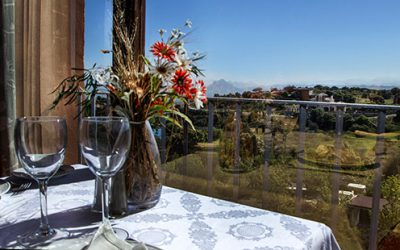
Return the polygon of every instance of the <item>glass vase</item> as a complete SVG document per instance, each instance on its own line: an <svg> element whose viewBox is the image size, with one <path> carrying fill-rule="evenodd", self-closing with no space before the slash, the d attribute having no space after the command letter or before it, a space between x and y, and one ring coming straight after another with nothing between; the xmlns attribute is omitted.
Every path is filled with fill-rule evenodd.
<svg viewBox="0 0 400 250"><path fill-rule="evenodd" d="M160 198L162 186L160 180L161 172L161 163L159 151L155 137L150 123L147 121L140 123L131 123L132 139L130 154L124 166L126 196L129 214L148 209L156 205Z"/></svg>
<svg viewBox="0 0 400 250"><path fill-rule="evenodd" d="M160 180L161 172L161 161L157 143L150 123L147 121L140 123L131 123L131 148L127 159L121 171L111 178L111 184L109 196L109 201L110 215L115 218L145 210L155 206L158 202L160 198L162 187ZM92 211L101 211L101 183L96 177L95 195L92 207Z"/></svg>

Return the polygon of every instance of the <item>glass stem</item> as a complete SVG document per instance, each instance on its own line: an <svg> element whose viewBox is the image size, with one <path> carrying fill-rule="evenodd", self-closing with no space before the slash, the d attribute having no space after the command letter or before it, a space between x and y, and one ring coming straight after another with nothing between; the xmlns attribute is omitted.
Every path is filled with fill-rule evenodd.
<svg viewBox="0 0 400 250"><path fill-rule="evenodd" d="M109 218L109 191L110 181L110 177L103 177L102 180L103 187L102 198L102 220L104 224Z"/></svg>
<svg viewBox="0 0 400 250"><path fill-rule="evenodd" d="M49 227L47 213L48 213L47 208L47 180L40 180L38 181L39 189L40 203L41 215L40 230L41 234L46 235L49 233Z"/></svg>

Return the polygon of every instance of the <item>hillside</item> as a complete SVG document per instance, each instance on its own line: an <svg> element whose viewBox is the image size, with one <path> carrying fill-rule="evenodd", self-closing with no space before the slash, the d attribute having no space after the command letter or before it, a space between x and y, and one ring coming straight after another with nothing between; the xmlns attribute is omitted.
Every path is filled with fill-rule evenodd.
<svg viewBox="0 0 400 250"><path fill-rule="evenodd" d="M237 92L241 93L245 90L238 87L237 87L232 83L223 79L219 79L221 80L214 81L209 85L207 87L207 95L208 97L212 97L217 93L221 95L223 95L231 93L235 93Z"/></svg>

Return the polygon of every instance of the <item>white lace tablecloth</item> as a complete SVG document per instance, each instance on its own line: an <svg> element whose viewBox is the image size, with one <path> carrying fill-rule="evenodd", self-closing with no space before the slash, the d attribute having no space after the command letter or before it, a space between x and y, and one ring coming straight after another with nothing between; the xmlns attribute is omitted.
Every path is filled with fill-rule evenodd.
<svg viewBox="0 0 400 250"><path fill-rule="evenodd" d="M115 225L128 231L131 238L165 249L245 249L258 250L281 249L340 249L334 237L330 228L323 224L273 212L267 211L167 187L163 187L162 197L157 206L149 210L114 221ZM90 212L90 206L93 200L94 180L49 187L48 198L49 221L52 226L66 228L77 238L92 232L97 228L101 215ZM28 190L23 193L13 196L9 194L3 195L0 201L0 248L15 247L16 236L38 227L40 215L38 195L38 190Z"/></svg>

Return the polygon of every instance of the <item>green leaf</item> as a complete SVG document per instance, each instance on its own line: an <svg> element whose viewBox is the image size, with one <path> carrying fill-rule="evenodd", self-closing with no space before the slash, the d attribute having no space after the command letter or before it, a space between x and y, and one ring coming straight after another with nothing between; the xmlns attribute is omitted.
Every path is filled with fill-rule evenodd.
<svg viewBox="0 0 400 250"><path fill-rule="evenodd" d="M151 114L154 113L161 111L170 111L163 105L153 105L155 106L151 107L149 111Z"/></svg>
<svg viewBox="0 0 400 250"><path fill-rule="evenodd" d="M182 118L189 124L194 131L196 131L196 130L192 122L188 116L184 114L179 111L174 110L170 110L169 112Z"/></svg>
<svg viewBox="0 0 400 250"><path fill-rule="evenodd" d="M159 116L161 117L172 123L177 126L177 127L182 128L182 126L177 120L172 118L168 116L162 115L163 116Z"/></svg>
<svg viewBox="0 0 400 250"><path fill-rule="evenodd" d="M198 78L198 76L204 76L202 77L206 76L202 73L202 70L197 67L198 66L192 65L192 67L191 72L195 74Z"/></svg>
<svg viewBox="0 0 400 250"><path fill-rule="evenodd" d="M142 55L141 57L146 65L149 65L147 66L151 65L151 63L146 57Z"/></svg>
<svg viewBox="0 0 400 250"><path fill-rule="evenodd" d="M204 59L206 56L207 55L203 54L201 55L200 55L196 57L192 58L192 61L196 61Z"/></svg>
<svg viewBox="0 0 400 250"><path fill-rule="evenodd" d="M129 104L130 102L130 96L133 92L133 90L128 91L130 92L124 92L121 98L121 99L125 101Z"/></svg>
<svg viewBox="0 0 400 250"><path fill-rule="evenodd" d="M159 85L160 81L160 79L155 75L154 74L151 78L151 93L155 93Z"/></svg>

